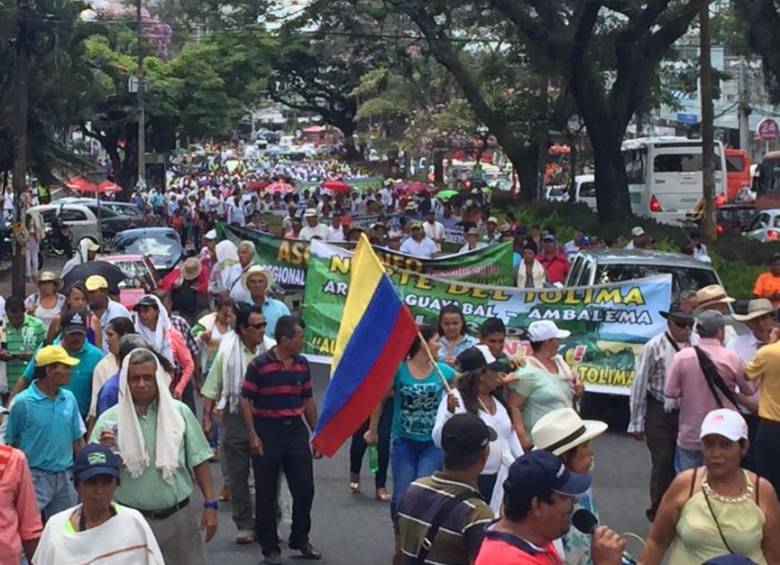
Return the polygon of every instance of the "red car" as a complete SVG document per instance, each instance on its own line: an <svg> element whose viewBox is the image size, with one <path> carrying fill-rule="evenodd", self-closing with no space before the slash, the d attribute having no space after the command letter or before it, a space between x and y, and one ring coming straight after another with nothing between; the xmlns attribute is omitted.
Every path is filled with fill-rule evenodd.
<svg viewBox="0 0 780 565"><path fill-rule="evenodd" d="M115 255L99 255L95 259L116 265L126 274L126 278L119 284L120 292L119 301L131 311L142 296L157 289L158 277L156 270L150 259L142 255L117 254Z"/></svg>

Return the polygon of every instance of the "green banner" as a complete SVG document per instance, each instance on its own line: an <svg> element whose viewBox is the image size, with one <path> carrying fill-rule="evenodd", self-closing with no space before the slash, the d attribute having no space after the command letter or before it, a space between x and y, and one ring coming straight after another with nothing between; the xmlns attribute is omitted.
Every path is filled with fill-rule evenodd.
<svg viewBox="0 0 780 565"><path fill-rule="evenodd" d="M501 317L507 328L506 353L511 356L530 351L527 343L520 338L530 322L547 319L572 332L572 336L563 341L562 353L591 391L626 395L633 380L635 357L646 341L664 330L666 322L658 313L668 308L671 295L671 275L664 275L594 287L531 290L483 285L434 277L417 272L395 269L388 272L402 297L419 323L435 324L442 307L448 304L460 305L473 335L486 318ZM352 252L321 242L312 242L304 299L303 318L306 325L306 353L327 362L332 355L348 289Z"/></svg>
<svg viewBox="0 0 780 565"><path fill-rule="evenodd" d="M507 242L489 246L465 253L444 256L428 260L421 259L396 252L383 247L374 247L376 253L389 270L399 269L444 278L505 286L514 284L512 268L513 243ZM287 288L304 288L307 277L307 265L310 253L310 242L280 238L260 231L217 223L218 233L237 244L243 240L252 241L255 245L256 253L255 262L273 270L276 282ZM337 247L344 248L353 246L346 243Z"/></svg>

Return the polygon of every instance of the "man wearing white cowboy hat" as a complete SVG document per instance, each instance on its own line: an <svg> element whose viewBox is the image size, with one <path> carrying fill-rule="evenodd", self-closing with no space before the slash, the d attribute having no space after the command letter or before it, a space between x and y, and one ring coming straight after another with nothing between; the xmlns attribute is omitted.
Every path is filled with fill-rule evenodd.
<svg viewBox="0 0 780 565"><path fill-rule="evenodd" d="M746 364L751 362L760 348L769 343L772 331L776 326L776 309L768 299L760 298L749 301L746 315L734 314L734 319L745 324L751 332L730 339L725 346L736 353ZM757 391L754 395L743 396L740 410L748 424L749 432L750 446L743 465L750 470L755 470L755 438L758 426L758 414L759 395Z"/></svg>
<svg viewBox="0 0 780 565"><path fill-rule="evenodd" d="M543 416L537 421L532 430L532 436L536 442L535 449L548 451L559 457L569 471L575 473L588 473L593 465L594 455L589 445L590 440L604 433L608 427L606 423L594 420L582 420L573 408L567 407L554 410ZM589 563L591 556L591 536L572 529L561 538L564 559L566 563L574 564ZM598 512L590 488L577 498L574 509L584 508L593 514L598 518Z"/></svg>
<svg viewBox="0 0 780 565"><path fill-rule="evenodd" d="M668 310L660 312L661 316L667 319L667 327L665 331L650 339L641 349L635 367L635 378L631 388L629 433L637 440L645 440L651 455L650 506L646 512L648 519L653 521L662 497L674 478L674 456L678 430L678 409L665 409L664 389L667 371L677 351L690 346L690 341L694 319L693 315L684 311L680 303L673 303Z"/></svg>
<svg viewBox="0 0 780 565"><path fill-rule="evenodd" d="M327 240L329 233L326 225L319 223L318 212L313 208L307 208L304 214L304 219L306 224L301 230L299 236L301 240L309 241L315 238L322 240Z"/></svg>
<svg viewBox="0 0 780 565"><path fill-rule="evenodd" d="M703 311L708 310L715 310L727 316L731 316L731 311L729 305L736 301L734 298L728 296L725 290L721 285L713 284L699 289L696 294L696 311L697 315ZM727 324L724 329L725 334L724 343L728 343L732 339L738 335L733 326ZM697 336L693 336L692 341L694 345L698 342ZM696 327L693 331L696 332Z"/></svg>
<svg viewBox="0 0 780 565"><path fill-rule="evenodd" d="M267 296L268 289L273 285L273 272L261 265L253 265L242 275L240 283L236 285L231 293L231 297L238 303L246 303L261 306L267 323L267 335L273 335L277 321L281 316L290 315L290 310L284 302Z"/></svg>

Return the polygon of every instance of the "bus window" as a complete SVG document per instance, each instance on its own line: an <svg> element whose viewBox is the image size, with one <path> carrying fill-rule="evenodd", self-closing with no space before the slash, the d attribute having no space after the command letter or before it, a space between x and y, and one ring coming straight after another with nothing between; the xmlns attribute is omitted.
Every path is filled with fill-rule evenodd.
<svg viewBox="0 0 780 565"><path fill-rule="evenodd" d="M633 150L628 150L623 152L627 179L628 184L645 184L645 164L647 156L647 149L635 149Z"/></svg>
<svg viewBox="0 0 780 565"><path fill-rule="evenodd" d="M702 172L702 154L689 153L687 154L664 154L658 155L654 158L653 167L654 172L659 173L679 173ZM713 153L713 160L715 164L715 171L721 170L721 161L719 156Z"/></svg>

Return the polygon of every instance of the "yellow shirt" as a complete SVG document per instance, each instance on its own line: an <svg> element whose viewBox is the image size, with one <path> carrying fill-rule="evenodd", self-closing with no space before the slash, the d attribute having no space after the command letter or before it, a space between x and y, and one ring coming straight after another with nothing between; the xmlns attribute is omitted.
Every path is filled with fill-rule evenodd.
<svg viewBox="0 0 780 565"><path fill-rule="evenodd" d="M758 350L752 361L746 366L745 377L750 380L757 380L759 384L759 417L780 423L780 342L765 346Z"/></svg>

